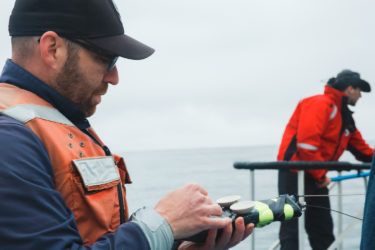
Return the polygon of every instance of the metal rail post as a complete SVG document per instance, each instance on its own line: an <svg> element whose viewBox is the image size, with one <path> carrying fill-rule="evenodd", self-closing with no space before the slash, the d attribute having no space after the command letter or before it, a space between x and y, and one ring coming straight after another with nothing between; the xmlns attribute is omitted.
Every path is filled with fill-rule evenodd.
<svg viewBox="0 0 375 250"><path fill-rule="evenodd" d="M250 197L252 201L255 201L255 170L253 169L251 170L250 171L250 193L251 197ZM251 250L255 250L255 231L253 231L253 232L250 239L251 243L250 248Z"/></svg>
<svg viewBox="0 0 375 250"><path fill-rule="evenodd" d="M298 234L299 250L303 250L304 248L304 239L305 235L304 233L305 223L305 219L303 215L298 219ZM305 194L304 185L304 172L305 171L302 170L298 171L298 195L303 195ZM305 200L303 196L299 198L300 200L300 202L305 202Z"/></svg>
<svg viewBox="0 0 375 250"><path fill-rule="evenodd" d="M342 200L342 185L341 181L338 181L337 185L338 189L338 204L337 202L338 207L338 211L343 211L342 208L343 207ZM338 213L338 234L340 237L343 231L343 217L341 213ZM338 250L342 250L343 249L343 245L341 242L338 246ZM339 171L338 174L338 176L342 176L341 171Z"/></svg>

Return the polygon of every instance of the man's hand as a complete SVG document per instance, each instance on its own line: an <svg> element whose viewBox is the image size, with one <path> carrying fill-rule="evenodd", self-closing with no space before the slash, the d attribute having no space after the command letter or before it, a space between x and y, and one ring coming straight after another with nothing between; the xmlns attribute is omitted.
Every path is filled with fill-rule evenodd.
<svg viewBox="0 0 375 250"><path fill-rule="evenodd" d="M235 230L232 235L232 224L228 224L224 229L220 237L216 242L217 229L213 229L209 230L207 238L205 243L200 244L186 241L181 244L178 249L181 250L224 250L234 246L238 244L252 233L254 226L255 225L251 223L245 226L243 218L240 217L235 220Z"/></svg>
<svg viewBox="0 0 375 250"><path fill-rule="evenodd" d="M321 188L327 187L331 182L331 179L328 177L326 176L325 175L322 181L323 182L317 183L317 185L320 189Z"/></svg>
<svg viewBox="0 0 375 250"><path fill-rule="evenodd" d="M227 226L227 230L231 230L231 218L213 218L210 216L222 216L222 209L218 204L214 204L207 195L207 191L202 187L196 184L189 184L185 186L169 193L159 201L155 208L158 213L164 217L171 227L175 239L181 239L186 238L204 230L211 229L223 228ZM244 234L244 230L239 230L237 238L240 237Z"/></svg>

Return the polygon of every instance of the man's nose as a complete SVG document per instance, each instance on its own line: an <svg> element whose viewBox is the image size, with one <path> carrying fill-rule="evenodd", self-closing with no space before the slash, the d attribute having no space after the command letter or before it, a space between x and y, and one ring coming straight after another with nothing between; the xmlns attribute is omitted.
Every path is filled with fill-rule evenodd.
<svg viewBox="0 0 375 250"><path fill-rule="evenodd" d="M114 66L110 71L106 72L106 74L104 76L103 81L110 84L115 85L116 85L120 82L119 81L118 71L116 66Z"/></svg>

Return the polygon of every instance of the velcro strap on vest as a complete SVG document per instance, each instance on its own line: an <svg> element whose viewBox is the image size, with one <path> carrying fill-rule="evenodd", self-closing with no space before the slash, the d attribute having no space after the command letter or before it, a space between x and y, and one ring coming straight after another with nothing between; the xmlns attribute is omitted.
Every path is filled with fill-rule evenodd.
<svg viewBox="0 0 375 250"><path fill-rule="evenodd" d="M23 123L26 123L31 120L38 118L45 120L62 124L70 126L74 126L65 116L56 109L48 107L38 105L30 104L21 104L11 107L0 112L2 114L15 119Z"/></svg>

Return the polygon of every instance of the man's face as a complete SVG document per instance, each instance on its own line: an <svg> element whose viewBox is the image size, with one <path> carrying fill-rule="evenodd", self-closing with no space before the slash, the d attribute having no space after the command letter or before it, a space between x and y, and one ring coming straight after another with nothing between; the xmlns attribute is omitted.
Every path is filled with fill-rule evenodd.
<svg viewBox="0 0 375 250"><path fill-rule="evenodd" d="M355 106L358 100L361 96L361 89L359 88L354 88L350 86L350 87L347 92L348 100L348 104L352 106Z"/></svg>
<svg viewBox="0 0 375 250"><path fill-rule="evenodd" d="M118 74L116 66L109 71L107 70L108 62L101 57L92 52L82 48L81 49L73 50L68 53L68 57L62 69L56 79L57 91L82 109L88 117L94 114L97 106L101 101L101 96L107 92L109 82L114 85L118 83Z"/></svg>

